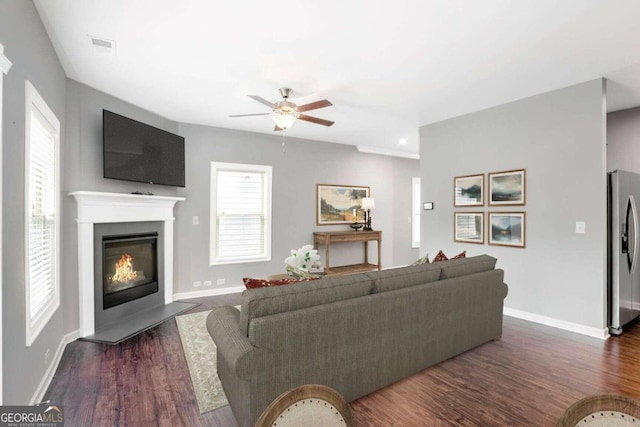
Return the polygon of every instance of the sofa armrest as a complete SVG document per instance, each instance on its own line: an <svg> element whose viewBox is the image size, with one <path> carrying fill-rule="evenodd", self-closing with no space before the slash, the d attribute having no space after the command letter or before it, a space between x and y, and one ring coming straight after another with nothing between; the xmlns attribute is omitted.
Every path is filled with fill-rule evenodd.
<svg viewBox="0 0 640 427"><path fill-rule="evenodd" d="M239 378L248 380L255 369L255 360L263 351L252 345L240 328L240 312L236 308L228 306L214 308L207 318L206 324L207 329L213 340L217 348L217 354L218 358L223 358L227 364L233 368Z"/></svg>

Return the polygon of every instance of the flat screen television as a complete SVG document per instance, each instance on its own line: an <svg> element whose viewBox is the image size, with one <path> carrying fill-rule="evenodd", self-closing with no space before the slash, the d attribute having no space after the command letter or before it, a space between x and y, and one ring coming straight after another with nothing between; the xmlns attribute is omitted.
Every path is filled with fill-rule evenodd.
<svg viewBox="0 0 640 427"><path fill-rule="evenodd" d="M185 151L184 138L174 134L103 109L103 144L104 178L180 187L185 187Z"/></svg>

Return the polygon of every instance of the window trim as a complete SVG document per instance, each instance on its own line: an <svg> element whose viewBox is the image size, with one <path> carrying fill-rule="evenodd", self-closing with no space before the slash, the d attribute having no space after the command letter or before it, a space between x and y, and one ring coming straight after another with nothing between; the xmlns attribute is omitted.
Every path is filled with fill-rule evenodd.
<svg viewBox="0 0 640 427"><path fill-rule="evenodd" d="M24 215L25 219L25 306L26 340L26 346L30 347L48 323L60 306L60 242L61 238L60 157L60 122L30 81L25 80L25 89L25 183L24 187L25 195ZM31 320L31 297L29 275L29 226L30 222L29 187L31 167L30 163L31 135L31 114L33 108L37 109L44 118L49 122L55 133L54 198L54 255L55 263L54 286L54 294L44 306L41 312Z"/></svg>
<svg viewBox="0 0 640 427"><path fill-rule="evenodd" d="M271 261L272 201L272 166L262 165L219 162L211 162L210 199L210 245L209 250L210 260L210 266L232 264ZM219 259L216 254L217 224L217 174L219 170L241 171L248 172L257 172L264 173L266 178L265 189L266 202L265 211L265 254L260 256L242 257Z"/></svg>
<svg viewBox="0 0 640 427"><path fill-rule="evenodd" d="M416 195L416 186L420 188L421 183L421 179L418 177L412 177L412 205L411 228L411 241L412 239L411 248L420 248L420 240L415 241L416 232L416 228L420 226L421 205L420 201L421 199L420 195L421 193L419 189ZM419 218L416 220L416 216Z"/></svg>
<svg viewBox="0 0 640 427"><path fill-rule="evenodd" d="M2 177L3 165L2 167L3 158L2 154L3 150L3 95L3 83L4 75L8 73L12 65L11 61L4 55L4 45L0 42L0 201L2 194ZM3 335L2 330L3 326L2 315L2 298L3 288L2 275L0 274L0 366L2 366L3 358L3 347L2 342ZM0 272L2 271L2 265L3 249L2 240L3 236L2 219L2 209L0 209ZM3 370L0 368L0 405L2 405L4 401L3 394Z"/></svg>

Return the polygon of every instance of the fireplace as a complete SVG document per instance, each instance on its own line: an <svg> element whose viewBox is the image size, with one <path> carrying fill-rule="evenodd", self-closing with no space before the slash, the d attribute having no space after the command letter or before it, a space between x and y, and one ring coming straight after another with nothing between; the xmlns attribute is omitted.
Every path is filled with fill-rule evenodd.
<svg viewBox="0 0 640 427"><path fill-rule="evenodd" d="M105 328L110 324L120 322L131 323L131 317L155 307L163 310L176 304L173 300L173 276L174 206L176 202L186 200L180 197L109 193L88 191L76 191L69 194L77 201L78 244L79 330L80 337L93 336L97 331ZM157 255L158 291L144 297L105 310L103 301L102 246L102 236L132 234L157 233Z"/></svg>
<svg viewBox="0 0 640 427"><path fill-rule="evenodd" d="M102 276L103 310L158 292L158 275L157 246L158 234L154 233L123 235L111 235L102 237Z"/></svg>

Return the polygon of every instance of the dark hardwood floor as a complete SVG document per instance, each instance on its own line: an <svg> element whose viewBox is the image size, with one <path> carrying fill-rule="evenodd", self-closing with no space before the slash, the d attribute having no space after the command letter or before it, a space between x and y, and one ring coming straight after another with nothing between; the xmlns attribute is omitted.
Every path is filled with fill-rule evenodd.
<svg viewBox="0 0 640 427"><path fill-rule="evenodd" d="M584 396L605 392L616 393L640 399L640 325L634 323L622 336L603 341L511 318L505 316L502 340L488 343L412 376L351 403L356 420L362 426L553 426L568 406ZM77 341L68 345L45 397L55 404L64 404L66 426L237 426L230 408L225 407L200 416L195 398L175 321L171 320L116 346ZM207 310L214 306L239 304L241 297L237 294L189 300L203 304L192 311Z"/></svg>

